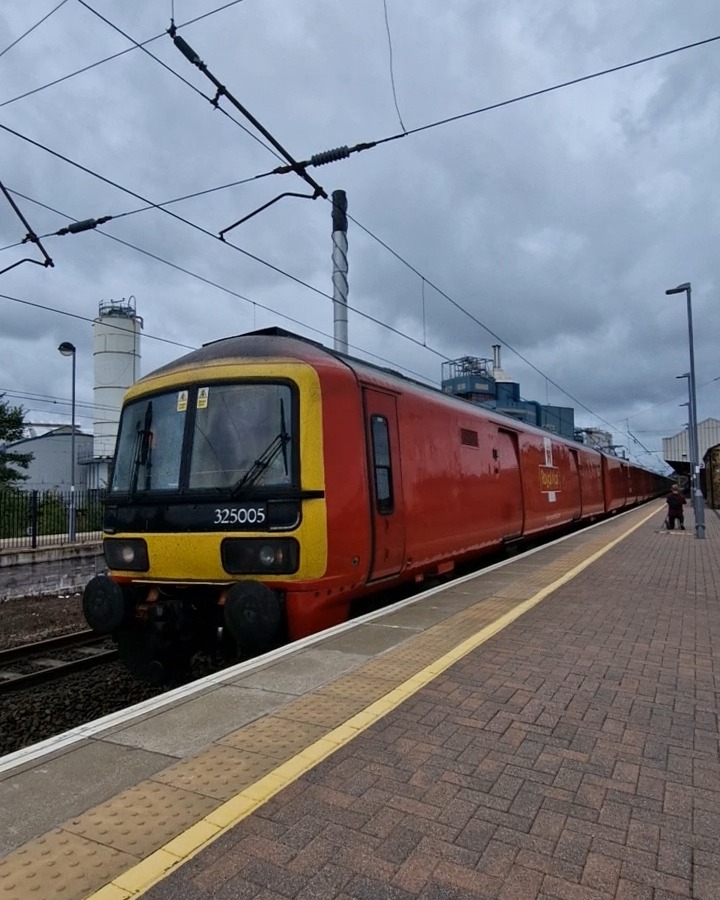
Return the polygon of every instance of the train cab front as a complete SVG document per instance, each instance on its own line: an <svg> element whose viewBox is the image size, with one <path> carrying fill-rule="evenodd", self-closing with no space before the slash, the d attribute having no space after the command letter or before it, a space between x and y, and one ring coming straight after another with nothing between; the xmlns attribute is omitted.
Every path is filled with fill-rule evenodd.
<svg viewBox="0 0 720 900"><path fill-rule="evenodd" d="M97 631L114 635L122 660L137 677L157 682L183 678L195 654L241 658L261 652L284 640L285 596L294 586L320 577L325 569L327 544L322 459L320 397L315 370L305 365L258 365L222 365L152 377L128 392L121 416L114 465L105 511L103 549L108 572L91 580L84 591L83 608L88 624Z"/></svg>

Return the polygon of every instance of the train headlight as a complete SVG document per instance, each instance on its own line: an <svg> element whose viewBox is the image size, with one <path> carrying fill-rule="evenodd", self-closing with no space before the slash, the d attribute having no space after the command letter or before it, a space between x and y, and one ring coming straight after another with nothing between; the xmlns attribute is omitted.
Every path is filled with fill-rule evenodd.
<svg viewBox="0 0 720 900"><path fill-rule="evenodd" d="M280 539L276 540L258 539L228 538L223 541L221 547L221 556L224 569L229 573L236 574L286 574L296 572L299 566L299 545L295 539Z"/></svg>
<svg viewBox="0 0 720 900"><path fill-rule="evenodd" d="M149 567L149 559L146 541L139 539L106 539L103 543L103 549L106 562L110 570L141 571L147 571Z"/></svg>

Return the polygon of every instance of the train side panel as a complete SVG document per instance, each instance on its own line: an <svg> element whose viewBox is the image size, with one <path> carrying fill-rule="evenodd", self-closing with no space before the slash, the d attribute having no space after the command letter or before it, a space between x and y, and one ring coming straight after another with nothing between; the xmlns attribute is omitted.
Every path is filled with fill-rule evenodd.
<svg viewBox="0 0 720 900"><path fill-rule="evenodd" d="M577 455L570 447L550 437L524 430L519 436L525 510L525 535L529 536L576 521L580 518L582 507Z"/></svg>
<svg viewBox="0 0 720 900"><path fill-rule="evenodd" d="M602 456L603 486L606 512L612 512L624 508L627 504L627 480L625 468L620 459Z"/></svg>
<svg viewBox="0 0 720 900"><path fill-rule="evenodd" d="M605 513L605 501L603 488L602 461L601 455L597 452L580 446L577 451L578 459L579 476L581 488L581 517L585 519L594 518Z"/></svg>
<svg viewBox="0 0 720 900"><path fill-rule="evenodd" d="M392 463L396 505L393 515L398 516L402 507L404 553L403 570L421 573L449 571L454 561L472 556L520 536L523 530L523 509L517 440L512 430L504 430L470 406L459 405L441 395L433 396L411 388L397 393L394 406L397 417L397 451ZM376 542L382 540L382 531L392 527L390 516L376 517L374 533ZM366 398L379 396L382 379L363 382ZM380 577L391 573L378 570L372 573Z"/></svg>

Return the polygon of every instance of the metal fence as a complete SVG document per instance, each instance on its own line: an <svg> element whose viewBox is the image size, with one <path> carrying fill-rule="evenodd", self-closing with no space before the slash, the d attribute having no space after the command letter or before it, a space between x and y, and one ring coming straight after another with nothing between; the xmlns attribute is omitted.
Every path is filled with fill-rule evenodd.
<svg viewBox="0 0 720 900"><path fill-rule="evenodd" d="M0 488L0 549L15 548L34 548L42 546L68 544L70 540L71 491L32 491L9 488ZM97 490L75 491L76 522L75 537L76 542L99 540L102 535L103 503L106 492Z"/></svg>

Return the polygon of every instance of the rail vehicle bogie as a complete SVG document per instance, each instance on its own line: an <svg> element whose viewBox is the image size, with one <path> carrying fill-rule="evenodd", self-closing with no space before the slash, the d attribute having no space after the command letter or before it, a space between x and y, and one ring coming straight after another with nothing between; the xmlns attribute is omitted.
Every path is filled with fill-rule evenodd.
<svg viewBox="0 0 720 900"><path fill-rule="evenodd" d="M196 653L248 655L285 640L301 638L346 620L355 601L393 585L448 574L459 564L522 541L604 515L649 498L665 488L652 473L422 385L285 332L273 329L212 343L138 381L126 394L105 514L104 550L109 572L90 581L83 599L89 625L114 635L122 656L136 673L156 679L181 672Z"/></svg>

